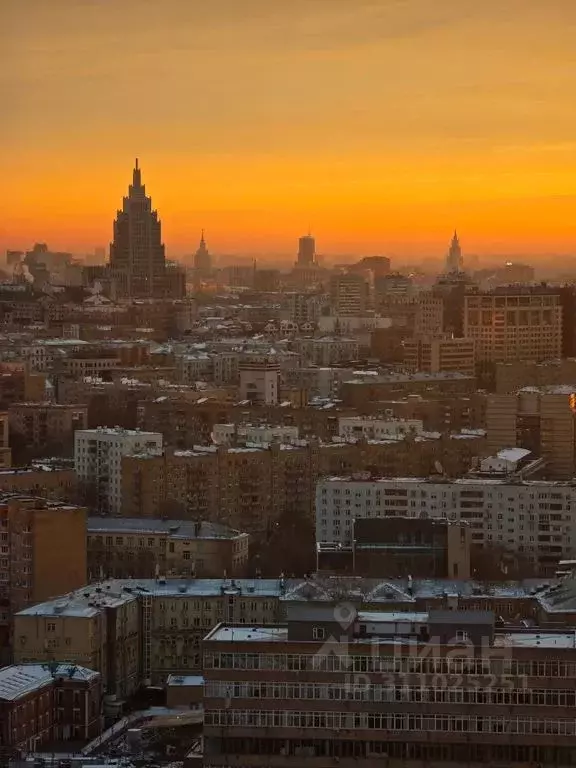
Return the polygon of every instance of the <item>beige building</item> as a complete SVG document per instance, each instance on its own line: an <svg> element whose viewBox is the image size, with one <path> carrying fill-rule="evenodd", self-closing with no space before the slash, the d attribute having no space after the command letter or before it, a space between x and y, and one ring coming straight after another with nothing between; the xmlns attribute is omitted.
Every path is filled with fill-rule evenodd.
<svg viewBox="0 0 576 768"><path fill-rule="evenodd" d="M544 387L554 385L570 384L576 381L576 358L559 359L541 363L517 360L512 362L495 364L495 391L499 394L513 394L525 387Z"/></svg>
<svg viewBox="0 0 576 768"><path fill-rule="evenodd" d="M545 474L552 479L571 479L576 473L576 386L564 386L537 388L531 387L521 390L515 394L497 394L488 396L486 416L488 447L491 452L504 448L515 447L525 448L546 460Z"/></svg>
<svg viewBox="0 0 576 768"><path fill-rule="evenodd" d="M200 578L220 578L225 574L231 577L244 576L249 554L249 535L214 523L179 520L153 520L138 518L122 518L92 517L88 519L87 532L88 571L90 580L96 581L105 578L154 578L158 575Z"/></svg>
<svg viewBox="0 0 576 768"><path fill-rule="evenodd" d="M64 501L76 498L76 475L73 469L52 466L46 463L41 464L34 464L24 467L0 469L0 492L7 492L38 496L55 501L60 500Z"/></svg>
<svg viewBox="0 0 576 768"><path fill-rule="evenodd" d="M0 412L0 468L10 468L12 461L12 455L9 443L9 426L8 413L4 411L5 412Z"/></svg>
<svg viewBox="0 0 576 768"><path fill-rule="evenodd" d="M0 652L5 651L10 639L10 624L13 614L31 603L47 599L79 587L86 582L86 512L84 508L48 502L44 499L3 494L0 499Z"/></svg>
<svg viewBox="0 0 576 768"><path fill-rule="evenodd" d="M474 377L475 371L475 342L471 339L442 336L436 338L429 336L407 340L403 341L404 359L404 364L407 370L413 372L420 371L430 373L455 372Z"/></svg>
<svg viewBox="0 0 576 768"><path fill-rule="evenodd" d="M498 363L515 360L544 361L561 357L562 343L562 312L561 297L550 289L521 287L517 289L509 287L489 292L469 294L465 296L464 309L464 337L475 340L477 359L482 362Z"/></svg>
<svg viewBox="0 0 576 768"><path fill-rule="evenodd" d="M442 297L436 295L431 291L423 291L415 297L416 308L414 320L414 331L415 335L437 335L442 334L443 330L444 314L444 303Z"/></svg>
<svg viewBox="0 0 576 768"><path fill-rule="evenodd" d="M279 399L280 375L280 368L278 362L273 359L263 358L242 361L239 366L240 386L240 399L248 401L253 404L263 404L272 405L278 403Z"/></svg>
<svg viewBox="0 0 576 768"><path fill-rule="evenodd" d="M25 609L14 617L14 656L17 663L52 660L78 663L101 672L107 693L123 697L135 691L142 682L161 683L171 674L181 674L187 670L198 670L201 666L201 642L206 633L220 622L232 620L236 623L251 625L276 622L281 614L280 598L283 588L280 580L170 579L160 578L156 580L113 580L83 588L61 598Z"/></svg>
<svg viewBox="0 0 576 768"><path fill-rule="evenodd" d="M330 283L330 298L331 306L335 315L345 315L358 317L364 315L368 306L369 298L369 286L368 282L362 274L349 273L332 276Z"/></svg>

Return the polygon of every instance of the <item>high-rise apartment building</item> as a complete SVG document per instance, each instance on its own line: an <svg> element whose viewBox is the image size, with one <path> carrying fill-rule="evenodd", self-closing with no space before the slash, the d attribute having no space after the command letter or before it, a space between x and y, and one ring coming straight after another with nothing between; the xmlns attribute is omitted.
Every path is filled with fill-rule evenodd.
<svg viewBox="0 0 576 768"><path fill-rule="evenodd" d="M122 210L118 211L114 226L114 238L110 248L110 269L125 274L128 296L138 298L153 297L162 297L166 295L166 268L165 251L161 236L161 224L156 211L152 209L151 199L147 194L141 179L141 171L136 160L128 196L124 197Z"/></svg>
<svg viewBox="0 0 576 768"><path fill-rule="evenodd" d="M476 355L479 362L499 363L517 360L530 361L545 361L560 358L562 350L562 306L560 294L553 289L544 287L530 288L520 286L503 288L488 292L467 293L464 298L464 337L476 341Z"/></svg>
<svg viewBox="0 0 576 768"><path fill-rule="evenodd" d="M572 511L576 502L576 491L572 484L533 480L522 480L517 477L487 473L484 477L480 476L452 480L392 477L366 480L335 476L318 481L316 498L316 542L340 543L349 547L352 542L353 520L360 518L377 518L389 516L439 518L456 521L465 520L470 524L473 545L494 548L503 554L508 552L512 558L516 555L534 564L540 574L555 575L559 560L576 556L576 517ZM508 455L515 457L516 451L501 452L500 457ZM502 457L500 463L508 463Z"/></svg>
<svg viewBox="0 0 576 768"><path fill-rule="evenodd" d="M161 455L163 447L162 434L117 428L100 428L89 430L78 430L75 434L74 456L75 468L79 481L83 486L91 502L99 511L117 515L121 513L122 495L121 473L122 469L122 457L132 454Z"/></svg>
<svg viewBox="0 0 576 768"><path fill-rule="evenodd" d="M367 309L369 297L369 286L367 281L362 274L352 273L345 273L332 276L330 283L330 298L332 308L334 315L362 316Z"/></svg>

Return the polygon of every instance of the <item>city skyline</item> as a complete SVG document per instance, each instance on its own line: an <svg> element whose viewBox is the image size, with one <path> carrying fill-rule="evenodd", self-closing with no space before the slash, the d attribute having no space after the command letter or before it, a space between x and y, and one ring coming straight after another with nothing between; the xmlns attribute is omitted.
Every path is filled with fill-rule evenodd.
<svg viewBox="0 0 576 768"><path fill-rule="evenodd" d="M529 0L483 3L415 0L408 4L359 0L353 5L336 0L327 7L309 0L297 0L288 7L250 0L240 14L235 3L221 0L212 6L170 0L161 7L145 2L146 13L134 13L134 3L103 7L97 3L53 1L48 12L43 2L6 0L1 11L0 38L7 60L19 63L0 72L0 92L7 107L2 128L0 171L11 182L0 189L0 248L27 247L39 239L62 251L86 252L111 240L110 224L133 157L140 157L163 224L168 259L194 253L201 228L206 228L214 253L296 254L297 238L312 228L320 254L383 253L407 259L444 258L450 234L456 226L464 239L466 253L544 255L576 252L576 142L576 106L570 96L576 72L572 51L576 7L566 0L543 4Z"/></svg>

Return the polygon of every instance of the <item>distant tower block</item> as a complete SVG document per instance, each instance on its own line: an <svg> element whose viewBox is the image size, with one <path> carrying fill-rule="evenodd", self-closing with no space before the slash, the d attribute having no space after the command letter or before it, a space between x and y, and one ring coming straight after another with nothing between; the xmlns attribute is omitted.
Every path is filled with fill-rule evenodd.
<svg viewBox="0 0 576 768"><path fill-rule="evenodd" d="M446 260L446 272L451 273L460 273L464 271L462 252L457 232L455 230Z"/></svg>
<svg viewBox="0 0 576 768"><path fill-rule="evenodd" d="M212 270L212 258L207 248L204 235L204 230L202 230L200 243L194 257L194 267L198 276L208 276Z"/></svg>
<svg viewBox="0 0 576 768"><path fill-rule="evenodd" d="M299 247L297 261L298 266L311 266L315 264L316 258L315 239L309 234L299 238Z"/></svg>

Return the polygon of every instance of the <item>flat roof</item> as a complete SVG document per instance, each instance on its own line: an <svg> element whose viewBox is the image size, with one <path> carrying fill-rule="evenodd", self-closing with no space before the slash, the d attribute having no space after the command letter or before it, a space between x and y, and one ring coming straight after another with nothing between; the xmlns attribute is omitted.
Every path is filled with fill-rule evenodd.
<svg viewBox="0 0 576 768"><path fill-rule="evenodd" d="M211 523L206 521L174 520L168 520L133 518L89 517L87 521L87 530L89 534L99 533L150 534L165 534L171 538L178 539L230 539L243 534L241 532L217 523Z"/></svg>
<svg viewBox="0 0 576 768"><path fill-rule="evenodd" d="M183 687L187 686L192 687L196 687L203 686L204 682L204 677L199 675L182 675L172 674L167 677L166 685L169 687Z"/></svg>
<svg viewBox="0 0 576 768"><path fill-rule="evenodd" d="M499 647L532 647L555 648L576 649L576 632L560 632L556 633L543 631L545 632L522 632L502 634L496 636L495 641L495 645Z"/></svg>
<svg viewBox="0 0 576 768"><path fill-rule="evenodd" d="M232 627L219 625L206 635L204 641L239 642L251 641L256 642L283 642L288 640L288 628L286 625L253 627L247 626L234 626Z"/></svg>

